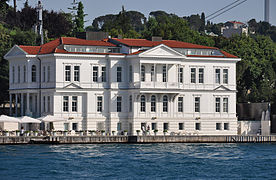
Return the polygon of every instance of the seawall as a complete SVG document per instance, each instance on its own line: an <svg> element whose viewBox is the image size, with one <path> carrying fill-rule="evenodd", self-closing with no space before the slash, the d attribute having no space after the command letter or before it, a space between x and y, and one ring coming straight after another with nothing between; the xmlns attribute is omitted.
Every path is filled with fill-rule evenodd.
<svg viewBox="0 0 276 180"><path fill-rule="evenodd" d="M94 144L107 143L105 144L112 143L265 143L276 142L276 136L274 135L272 136L28 136L24 137L12 136L0 136L0 145L4 145L29 144Z"/></svg>

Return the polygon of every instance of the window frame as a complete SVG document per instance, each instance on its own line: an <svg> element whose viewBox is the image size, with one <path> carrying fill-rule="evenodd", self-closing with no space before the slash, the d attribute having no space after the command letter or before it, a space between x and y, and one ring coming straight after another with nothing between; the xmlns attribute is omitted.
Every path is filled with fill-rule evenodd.
<svg viewBox="0 0 276 180"><path fill-rule="evenodd" d="M32 65L31 72L32 77L31 78L32 82L37 82L37 70L36 65Z"/></svg>
<svg viewBox="0 0 276 180"><path fill-rule="evenodd" d="M153 95L151 97L151 112L156 112L156 97L157 96Z"/></svg>
<svg viewBox="0 0 276 180"><path fill-rule="evenodd" d="M140 100L140 112L146 112L146 99L145 95L141 95Z"/></svg>
<svg viewBox="0 0 276 180"><path fill-rule="evenodd" d="M72 111L73 112L78 112L78 96L72 96L72 109L71 107Z"/></svg>
<svg viewBox="0 0 276 180"><path fill-rule="evenodd" d="M204 82L204 68L199 68L198 71L198 76L199 80L198 78L198 83L199 83L203 84Z"/></svg>
<svg viewBox="0 0 276 180"><path fill-rule="evenodd" d="M103 82L107 82L107 78L106 73L107 73L106 68L106 66L102 66L101 69L101 81Z"/></svg>
<svg viewBox="0 0 276 180"><path fill-rule="evenodd" d="M167 65L163 65L162 68L162 82L167 82Z"/></svg>
<svg viewBox="0 0 276 180"><path fill-rule="evenodd" d="M178 112L183 112L183 109L184 99L181 95L179 98L178 96Z"/></svg>
<svg viewBox="0 0 276 180"><path fill-rule="evenodd" d="M194 112L199 113L200 111L200 97L194 97Z"/></svg>
<svg viewBox="0 0 276 180"><path fill-rule="evenodd" d="M117 102L116 101L116 106L117 112L122 112L122 96L117 96L116 100Z"/></svg>
<svg viewBox="0 0 276 180"><path fill-rule="evenodd" d="M146 78L146 70L144 65L141 65L141 80L140 78L141 82L145 82Z"/></svg>
<svg viewBox="0 0 276 180"><path fill-rule="evenodd" d="M69 65L65 65L65 80L66 82L70 82L71 80L71 66ZM68 68L68 69L67 70L67 68Z"/></svg>
<svg viewBox="0 0 276 180"><path fill-rule="evenodd" d="M80 66L76 65L78 66L74 66L74 81L76 82L80 82ZM76 70L76 68L77 68L77 69Z"/></svg>
<svg viewBox="0 0 276 180"><path fill-rule="evenodd" d="M98 66L93 66L92 69L92 81L95 82L93 83L98 82L99 68Z"/></svg>
<svg viewBox="0 0 276 180"><path fill-rule="evenodd" d="M117 66L117 74L116 78L117 82L122 82L122 67L121 66Z"/></svg>
<svg viewBox="0 0 276 180"><path fill-rule="evenodd" d="M190 75L191 81L190 82L194 84L196 83L196 68L190 68L191 77Z"/></svg>
<svg viewBox="0 0 276 180"><path fill-rule="evenodd" d="M102 112L103 110L103 96L97 96L97 112Z"/></svg>
<svg viewBox="0 0 276 180"><path fill-rule="evenodd" d="M168 96L166 95L164 95L162 99L163 109L162 107L163 112L168 113Z"/></svg>
<svg viewBox="0 0 276 180"><path fill-rule="evenodd" d="M63 112L69 112L69 96L63 96Z"/></svg>

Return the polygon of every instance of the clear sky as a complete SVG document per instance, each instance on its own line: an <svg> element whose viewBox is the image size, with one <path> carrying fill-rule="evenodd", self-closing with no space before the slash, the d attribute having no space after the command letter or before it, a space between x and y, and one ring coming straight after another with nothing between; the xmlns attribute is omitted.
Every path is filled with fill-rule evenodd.
<svg viewBox="0 0 276 180"><path fill-rule="evenodd" d="M202 11L207 16L236 0L82 0L85 8L85 13L88 14L85 19L87 21L85 25L87 26L91 24L94 18L104 15L109 14L117 14L121 9L123 4L127 11L132 10L138 11L142 13L147 17L151 11L163 10L169 13L173 13L179 16L188 16L192 14L201 14ZM231 20L246 22L253 18L254 18L258 21L264 21L264 0L247 0L246 2L225 13L214 19L212 21L216 23L221 22L225 22ZM42 0L43 5L45 9L58 11L61 10L69 13L68 7L71 7L72 0ZM275 9L276 5L276 0L270 0L270 23L276 26L276 13ZM22 8L23 4L26 0L17 0L18 8ZM29 0L29 4L34 7L36 3L37 5L37 0ZM10 1L11 6L13 1Z"/></svg>

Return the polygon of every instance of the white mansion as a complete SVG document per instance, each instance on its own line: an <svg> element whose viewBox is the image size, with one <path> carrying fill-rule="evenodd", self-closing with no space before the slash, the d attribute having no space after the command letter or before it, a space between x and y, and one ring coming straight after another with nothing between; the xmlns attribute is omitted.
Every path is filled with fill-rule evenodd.
<svg viewBox="0 0 276 180"><path fill-rule="evenodd" d="M121 132L127 130L129 134L136 135L136 130L147 129L151 132L157 128L159 134L163 134L163 130L178 133L196 133L202 135L237 135L236 102L236 64L240 59L235 56L213 47L204 46L171 40L152 41L143 39L125 39L111 38L100 41L87 40L68 37L62 37L40 46L20 46L16 45L4 56L9 62L9 83L10 103L14 102L16 108L10 108L11 115L18 116L26 115L36 117L49 114L62 121L54 123L55 130L100 130Z"/></svg>

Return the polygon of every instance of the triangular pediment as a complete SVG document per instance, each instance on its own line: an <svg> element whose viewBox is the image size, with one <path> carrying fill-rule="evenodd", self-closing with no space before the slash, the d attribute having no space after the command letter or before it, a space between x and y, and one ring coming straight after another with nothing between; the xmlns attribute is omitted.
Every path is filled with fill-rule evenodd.
<svg viewBox="0 0 276 180"><path fill-rule="evenodd" d="M73 83L69 84L62 88L67 89L83 89L81 87Z"/></svg>
<svg viewBox="0 0 276 180"><path fill-rule="evenodd" d="M16 56L23 55L27 55L27 54L23 49L16 45L14 46L8 51L4 57L5 58Z"/></svg>
<svg viewBox="0 0 276 180"><path fill-rule="evenodd" d="M217 87L213 90L216 91L230 91L230 89L222 85L221 85Z"/></svg>
<svg viewBox="0 0 276 180"><path fill-rule="evenodd" d="M138 56L143 57L143 56L147 57L151 57L149 56L158 57L156 56L161 57L185 57L184 55L167 46L163 44L161 44L157 46L152 48L145 51Z"/></svg>

